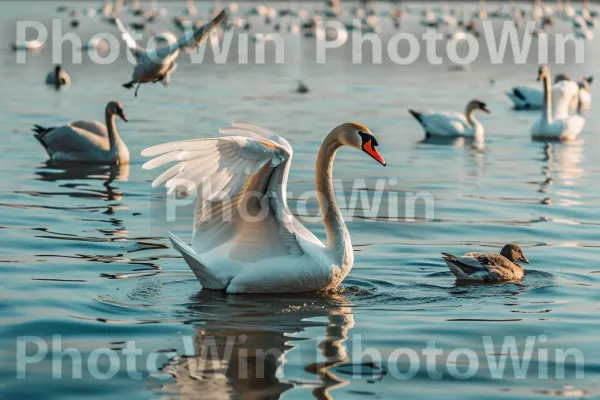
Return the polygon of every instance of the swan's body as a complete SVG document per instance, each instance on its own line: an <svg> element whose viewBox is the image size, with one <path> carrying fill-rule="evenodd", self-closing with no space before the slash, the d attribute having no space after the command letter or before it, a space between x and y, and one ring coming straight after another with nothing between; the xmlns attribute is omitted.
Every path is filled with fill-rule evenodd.
<svg viewBox="0 0 600 400"><path fill-rule="evenodd" d="M579 115L568 115L568 104L561 106L557 106L557 116L553 115L552 104L552 94L550 84L550 73L547 65L540 68L538 79L543 82L544 92L544 103L541 115L534 123L531 129L531 135L534 140L550 140L569 141L575 139L582 130L585 123L585 119ZM564 101L570 101L568 98Z"/></svg>
<svg viewBox="0 0 600 400"><path fill-rule="evenodd" d="M174 247L180 252L204 288L225 290L229 293L310 292L332 289L338 286L351 270L354 258L350 237L335 199L332 177L333 158L340 146L347 145L361 149L385 165L374 146L378 144L367 128L359 124L347 123L336 128L325 138L317 159L316 184L328 240L326 246L293 216L288 208L286 195L288 175L291 165L292 149L287 141L268 130L248 123L234 123L231 128L222 129L221 133L235 135L214 139L190 140L159 145L142 151L143 156L159 156L143 165L145 169L151 169L173 161L179 162L153 181L153 187L165 182L165 186L172 190L183 183L198 187L192 245L188 245L171 233L169 235Z"/></svg>
<svg viewBox="0 0 600 400"><path fill-rule="evenodd" d="M507 244L502 250L500 254L492 253L468 253L463 256L456 256L447 253L443 253L443 258L450 269L458 281L500 282L505 281L519 281L523 279L524 275L524 268L516 261L529 262L522 253L521 248L515 244Z"/></svg>
<svg viewBox="0 0 600 400"><path fill-rule="evenodd" d="M450 137L464 137L483 138L484 133L484 129L481 123L475 119L474 114L475 110L481 110L489 114L486 104L478 100L473 100L467 104L466 113L450 112L437 113L439 112L408 110L422 126L427 137L433 136Z"/></svg>
<svg viewBox="0 0 600 400"><path fill-rule="evenodd" d="M587 110L591 105L590 83L592 78L584 78L579 82L573 81L564 75L560 75L555 79L555 83L552 87L552 107L554 115L560 114L566 111L575 111L580 107ZM507 96L512 100L516 110L542 110L544 102L544 93L542 89L535 87L526 87L522 86L513 88L512 92L507 92Z"/></svg>
<svg viewBox="0 0 600 400"><path fill-rule="evenodd" d="M70 78L67 72L62 69L58 64L53 71L48 72L45 82L47 85L51 85L58 89L63 86L66 86L70 84Z"/></svg>
<svg viewBox="0 0 600 400"><path fill-rule="evenodd" d="M62 126L46 128L35 124L34 135L47 151L51 161L56 162L71 162L105 164L124 164L129 162L129 152L125 144L120 137L115 124L115 116L119 115L124 121L128 121L123 112L121 104L117 102L109 102L105 110L106 125L96 121L74 121Z"/></svg>
<svg viewBox="0 0 600 400"><path fill-rule="evenodd" d="M138 45L135 40L123 25L120 20L116 20L117 25L129 49L135 57L137 61L134 70L131 81L123 85L125 88L132 88L134 84L137 84L136 93L142 83L157 82L162 82L166 87L170 81L170 74L175 71L177 66L175 61L181 49L193 47L197 47L208 38L226 16L224 10L211 21L197 30L184 34L178 41L167 46L160 47L153 50L147 50Z"/></svg>

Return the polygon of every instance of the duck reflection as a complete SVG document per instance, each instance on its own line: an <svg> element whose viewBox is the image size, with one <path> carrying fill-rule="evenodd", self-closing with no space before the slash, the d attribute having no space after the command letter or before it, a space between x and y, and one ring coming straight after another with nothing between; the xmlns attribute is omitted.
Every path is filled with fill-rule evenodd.
<svg viewBox="0 0 600 400"><path fill-rule="evenodd" d="M127 181L129 177L130 167L128 164L115 166L111 165L102 166L94 165L64 164L47 163L40 169L35 172L38 180L52 182L67 181L59 186L63 188L73 189L67 193L61 192L56 193L42 192L38 194L48 196L67 195L74 198L86 198L110 201L121 200L124 194L112 183L116 181ZM76 182L78 181L102 181L102 189L94 187L88 182Z"/></svg>
<svg viewBox="0 0 600 400"><path fill-rule="evenodd" d="M176 391L185 397L189 395L196 396L201 393L203 399L239 398L250 399L276 399L296 385L283 371L287 357L300 343L293 337L311 327L325 327L325 337L318 344L316 349L294 355L302 358L303 370L320 378L312 394L317 398L329 399L329 391L345 385L349 382L335 375L330 368L349 361L344 346L348 332L354 325L353 317L348 299L341 295L268 296L244 295L228 295L212 291L203 291L194 297L188 306L189 313L203 323L196 328L193 354L186 357L172 359L163 369L174 378L175 383L163 385L162 390ZM326 318L326 322L314 321L318 317Z"/></svg>

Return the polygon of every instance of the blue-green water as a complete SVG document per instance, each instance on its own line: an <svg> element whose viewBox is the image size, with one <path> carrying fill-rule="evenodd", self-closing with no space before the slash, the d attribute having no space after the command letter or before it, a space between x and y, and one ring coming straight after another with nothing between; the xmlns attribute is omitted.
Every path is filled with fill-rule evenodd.
<svg viewBox="0 0 600 400"><path fill-rule="evenodd" d="M514 113L504 93L516 84L534 83L538 65L474 65L470 72L451 71L445 66L354 65L342 53L323 65L314 65L315 46L311 39L289 38L285 65L193 65L183 56L168 90L159 85L142 86L138 99L119 85L129 79L131 68L123 55L114 65L64 65L72 76L73 86L58 93L41 83L52 65L50 48L29 57L21 66L9 48L17 19L51 19L57 5L51 2L2 2L3 33L0 69L2 145L2 173L0 196L0 398L276 398L432 398L540 398L560 396L599 398L600 354L598 347L600 190L599 182L600 118L593 107L580 140L572 144L532 143L528 131L537 113ZM164 223L164 191L149 187L156 171L142 171L141 149L167 141L213 136L233 120L250 120L286 136L295 151L289 186L294 211L302 194L312 190L317 148L327 132L343 121L356 120L368 126L376 135L389 166L384 168L360 153L344 148L335 160L334 177L351 184L338 194L350 198L352 182L371 188L377 178L398 180L394 190L432 194L435 215L412 222L390 218L384 211L374 217L355 207L345 210L356 253L354 267L337 295L229 296L202 290L182 258L171 248L166 235L169 229L189 239L192 221L189 209L170 223ZM117 126L132 155L131 166L115 169L46 167L46 154L29 132L33 124L56 125L75 119L101 119L108 100L121 100L130 121ZM495 251L512 241L520 243L531 263L523 283L491 286L457 286L439 252ZM484 98L493 114L480 118L487 130L484 149L419 143L424 133L406 111L410 107L461 111L469 98ZM506 370L496 377L489 362L516 352L500 345L514 339L522 356L528 340L535 340L530 365L522 376L508 358ZM574 77L596 73L598 42L586 43L586 63L561 67ZM81 18L83 38L111 27L91 18ZM296 78L303 78L313 91L304 97L291 92ZM557 350L583 355L583 366L572 355L565 364L556 359ZM430 365L424 351L433 341L441 353ZM321 222L311 220L305 224L322 239L326 238ZM141 352L130 365L124 351L131 342ZM160 3L173 14L182 12L183 2ZM422 30L415 14L405 29ZM314 214L318 206L312 197L306 211ZM48 349L38 362L31 361L45 345ZM60 356L60 349L75 348L76 354ZM476 367L469 380L459 377ZM53 335L60 335L61 342L53 345ZM29 342L24 353L17 343ZM76 2L78 8L98 5ZM30 361L18 376L26 356ZM545 364L541 351L549 351ZM170 27L168 16L161 26Z"/></svg>

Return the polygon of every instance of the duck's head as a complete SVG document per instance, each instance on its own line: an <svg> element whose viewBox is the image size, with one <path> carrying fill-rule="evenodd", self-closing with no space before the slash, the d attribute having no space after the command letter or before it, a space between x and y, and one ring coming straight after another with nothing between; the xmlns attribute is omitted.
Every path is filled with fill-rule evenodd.
<svg viewBox="0 0 600 400"><path fill-rule="evenodd" d="M549 68L547 65L543 65L539 67L537 81L541 81L544 79L550 79L550 73Z"/></svg>
<svg viewBox="0 0 600 400"><path fill-rule="evenodd" d="M107 112L112 115L118 115L123 121L127 122L128 120L125 114L124 115L123 107L121 103L116 101L112 101L107 104L106 109Z"/></svg>
<svg viewBox="0 0 600 400"><path fill-rule="evenodd" d="M525 263L529 263L529 261L523 254L522 250L519 245L515 244L507 244L502 249L500 254L512 262L521 261Z"/></svg>
<svg viewBox="0 0 600 400"><path fill-rule="evenodd" d="M387 164L376 148L379 144L377 140L368 128L362 124L351 122L340 125L333 130L337 133L337 138L341 144L350 146L363 151L384 166Z"/></svg>

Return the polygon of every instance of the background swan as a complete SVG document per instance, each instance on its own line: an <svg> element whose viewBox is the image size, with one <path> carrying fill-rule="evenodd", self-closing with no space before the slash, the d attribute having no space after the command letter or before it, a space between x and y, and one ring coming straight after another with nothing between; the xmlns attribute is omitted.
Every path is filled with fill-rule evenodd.
<svg viewBox="0 0 600 400"><path fill-rule="evenodd" d="M408 110L422 126L425 131L426 137L433 136L440 136L451 137L460 136L482 138L484 134L484 129L480 122L475 119L474 114L475 110L480 110L486 113L490 113L485 103L477 99L471 101L467 104L465 113L451 112L445 112L417 111L410 109Z"/></svg>
<svg viewBox="0 0 600 400"><path fill-rule="evenodd" d="M582 130L585 123L585 119L578 115L570 115L562 108L558 107L560 112L555 116L553 115L552 104L552 94L550 84L550 72L548 66L544 65L539 68L538 81L542 81L544 90L544 104L542 108L541 116L536 120L531 129L531 135L534 140L558 140L565 141L575 139Z"/></svg>
<svg viewBox="0 0 600 400"><path fill-rule="evenodd" d="M511 92L505 93L513 102L515 109L520 110L541 110L544 103L544 97L543 90L538 87L518 86L513 88ZM557 102L562 104L565 98L568 98L569 107L574 110L577 106L577 98L579 90L579 86L576 81L572 81L566 74L558 74L555 78L555 82L552 88L553 109L556 113Z"/></svg>
<svg viewBox="0 0 600 400"><path fill-rule="evenodd" d="M158 145L144 150L141 155L157 157L143 165L145 169L152 169L176 161L175 165L163 172L153 183L153 188L165 182L171 192L184 182L198 188L191 248L170 232L169 236L174 247L180 252L204 288L225 290L229 293L308 292L332 289L338 286L350 271L354 258L350 237L335 198L332 174L334 156L341 146L347 145L365 152L383 165L386 163L376 149L377 141L367 127L356 123L345 123L333 129L324 140L317 157L316 184L328 240L326 246L292 215L287 206L287 183L293 150L288 142L269 130L247 123L238 122L220 131L232 137L190 140Z"/></svg>
<svg viewBox="0 0 600 400"><path fill-rule="evenodd" d="M122 105L118 102L112 101L107 104L105 111L106 126L100 122L91 120L71 122L63 126L46 128L38 125L34 125L34 135L46 150L52 162L77 162L111 164L123 164L129 162L129 151L118 133L115 122L116 115L127 122Z"/></svg>
<svg viewBox="0 0 600 400"><path fill-rule="evenodd" d="M60 89L60 87L65 86L70 84L70 78L67 72L63 70L60 65L56 65L53 71L48 72L45 82L48 85L53 85L56 89Z"/></svg>
<svg viewBox="0 0 600 400"><path fill-rule="evenodd" d="M216 29L218 25L226 16L226 11L221 11L213 20L195 31L184 34L178 41L167 46L159 47L152 50L147 50L137 44L135 40L123 25L120 20L116 20L117 25L127 46L137 60L132 77L131 81L122 86L129 89L136 85L135 96L141 84L152 82L154 83L162 81L165 86L170 82L170 75L176 68L175 60L179 54L179 50L192 47L198 47Z"/></svg>

